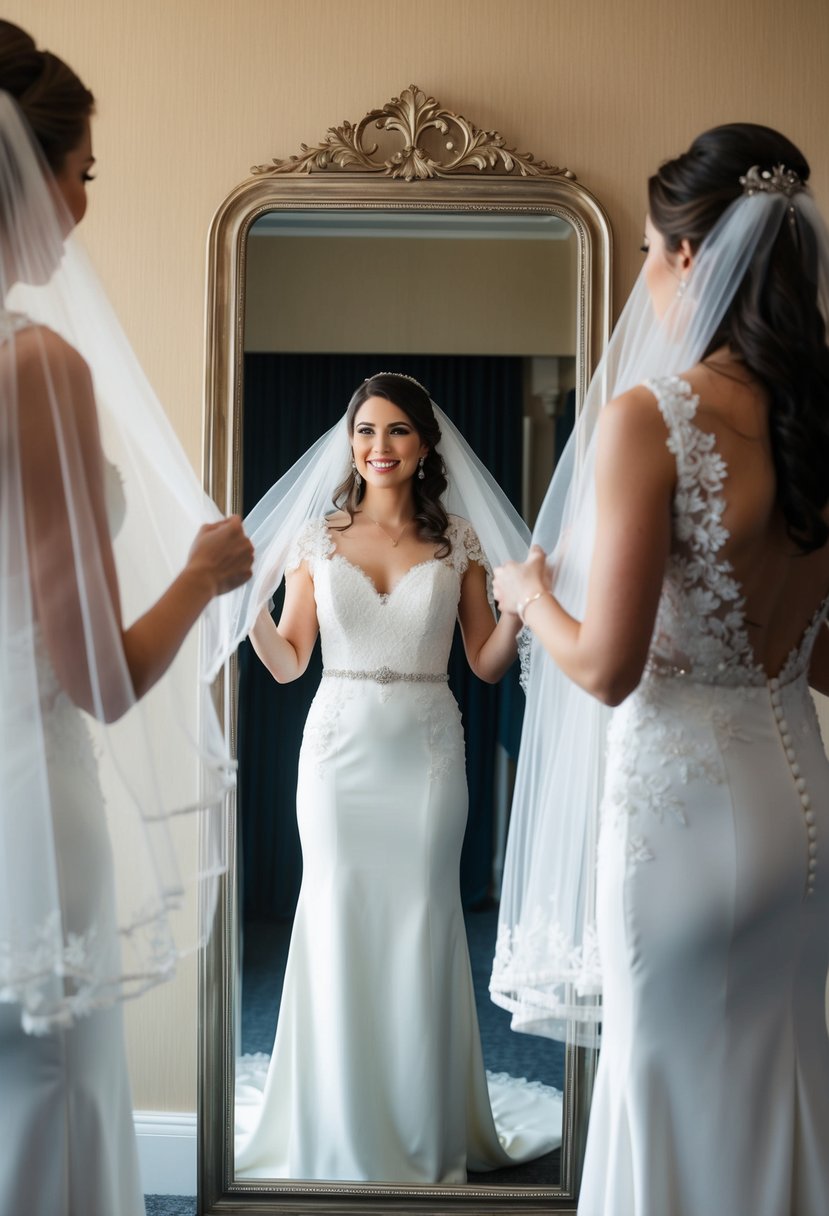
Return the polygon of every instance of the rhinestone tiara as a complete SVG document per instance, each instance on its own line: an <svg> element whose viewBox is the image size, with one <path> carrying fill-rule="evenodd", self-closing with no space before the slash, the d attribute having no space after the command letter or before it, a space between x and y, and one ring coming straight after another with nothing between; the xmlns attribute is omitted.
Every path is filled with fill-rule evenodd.
<svg viewBox="0 0 829 1216"><path fill-rule="evenodd" d="M789 197L805 189L804 184L797 173L788 169L783 164L779 164L771 170L761 170L759 165L752 166L747 173L739 178L744 194L749 195L760 193L781 193Z"/></svg>
<svg viewBox="0 0 829 1216"><path fill-rule="evenodd" d="M382 371L365 378L364 383L367 383L378 376L392 376L398 378L405 379L413 383L425 393L427 397L430 397L428 390L414 377L405 373L396 372Z"/></svg>

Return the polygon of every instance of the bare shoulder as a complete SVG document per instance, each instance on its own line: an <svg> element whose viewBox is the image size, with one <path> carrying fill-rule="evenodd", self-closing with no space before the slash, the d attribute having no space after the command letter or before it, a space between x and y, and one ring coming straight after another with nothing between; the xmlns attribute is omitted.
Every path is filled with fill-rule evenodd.
<svg viewBox="0 0 829 1216"><path fill-rule="evenodd" d="M62 409L85 412L94 407L91 376L87 364L77 350L51 329L44 326L28 326L15 338L14 351L20 396L25 396L30 411L37 409L38 404L47 405L53 401Z"/></svg>
<svg viewBox="0 0 829 1216"><path fill-rule="evenodd" d="M646 472L649 478L672 481L675 475L675 462L667 445L668 432L655 394L644 385L639 385L615 397L605 406L599 419L597 456L600 467L622 466L627 474Z"/></svg>
<svg viewBox="0 0 829 1216"><path fill-rule="evenodd" d="M600 427L624 434L629 431L640 433L652 429L657 433L661 426L661 433L664 438L664 425L655 394L643 383L615 397L605 405L600 418Z"/></svg>
<svg viewBox="0 0 829 1216"><path fill-rule="evenodd" d="M86 363L77 350L57 333L46 326L38 325L30 325L20 331L15 338L14 347L17 358L21 367L46 366L55 370L59 366L72 375L89 377L89 371Z"/></svg>

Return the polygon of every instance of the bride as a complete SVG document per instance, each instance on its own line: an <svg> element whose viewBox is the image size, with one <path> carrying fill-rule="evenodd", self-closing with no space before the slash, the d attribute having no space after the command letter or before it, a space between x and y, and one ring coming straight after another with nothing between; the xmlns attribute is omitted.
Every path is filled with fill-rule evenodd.
<svg viewBox="0 0 829 1216"><path fill-rule="evenodd" d="M499 603L525 619L536 638L528 719L543 722L547 739L521 752L493 992L523 1026L557 1035L568 1018L576 1041L589 1041L599 1014L597 992L603 988L603 1032L579 1205L580 1216L697 1216L712 1209L755 1216L820 1216L829 1210L829 1053L825 1001L829 948L829 894L824 845L829 831L829 768L809 687L829 694L829 348L829 237L806 186L810 167L793 143L766 127L736 123L708 131L650 178L644 267L593 391L594 409L609 386L590 449L583 428L575 443L586 456L581 487L575 479L551 568L541 548L495 574ZM614 707L604 757L599 701ZM581 853L581 886L565 869ZM529 796L539 772L547 784L542 799Z"/></svg>
<svg viewBox="0 0 829 1216"><path fill-rule="evenodd" d="M287 555L285 601L278 627L265 608L250 633L257 655L280 684L304 673L319 631L322 639L324 675L307 720L299 762L297 813L303 853L302 885L291 941L277 1031L261 1108L237 1145L236 1172L243 1177L281 1177L434 1183L466 1182L466 1169L488 1170L543 1154L558 1142L560 1099L556 1091L495 1081L493 1100L508 1111L496 1131L482 1058L459 890L459 863L467 812L463 733L459 710L447 686L447 665L456 619L471 669L484 681L497 682L516 658L519 618L508 612L495 621L487 591L488 569L483 543L468 519L446 512L442 498L460 465L461 441L444 417L439 424L427 392L408 376L382 373L365 380L353 396L336 440L343 464L327 490L339 509L310 519ZM490 533L489 513L496 515L516 557L526 552L525 530L501 496L472 475L479 496L491 504L476 515Z"/></svg>
<svg viewBox="0 0 829 1216"><path fill-rule="evenodd" d="M206 500L93 275L69 234L85 213L93 160L90 127L94 98L70 67L10 22L0 24L0 855L0 1209L29 1216L144 1216L120 1002L172 976L182 945L172 937L171 912L183 904L186 875L178 866L171 816L208 807L218 816L233 773L207 689L199 690L194 627L216 598L249 578L254 554L238 519L223 520ZM213 857L197 875L202 892L221 867Z"/></svg>

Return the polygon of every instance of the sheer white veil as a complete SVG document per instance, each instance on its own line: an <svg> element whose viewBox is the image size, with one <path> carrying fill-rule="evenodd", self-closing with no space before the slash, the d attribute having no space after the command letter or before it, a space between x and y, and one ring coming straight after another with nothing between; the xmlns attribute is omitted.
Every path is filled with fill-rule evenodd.
<svg viewBox="0 0 829 1216"><path fill-rule="evenodd" d="M72 226L53 178L14 99L0 93L0 691L0 1000L19 1005L24 1029L39 1034L169 977L179 954L199 940L191 912L171 929L170 912L185 903L188 886L196 881L204 901L202 927L208 924L213 881L225 863L217 853L199 858L195 835L175 818L182 811L221 812L234 773L207 687L199 678L199 636L194 630L169 672L137 705L121 641L121 624L129 625L156 600L182 568L199 525L218 519L136 361L87 259L67 233ZM91 859L71 801L81 797L91 821L103 794L114 859L116 901L75 898L88 868L90 893L111 883L107 859ZM78 351L89 368L98 412L90 414L88 389L79 390ZM114 553L122 610L113 601L106 575ZM124 516L110 549L105 498L111 526ZM26 393L32 382L46 387L37 396ZM211 832L214 850L224 834ZM34 535L53 538L35 546Z"/></svg>
<svg viewBox="0 0 829 1216"><path fill-rule="evenodd" d="M496 953L490 987L493 1001L513 1012L512 1028L589 1046L598 1042L601 1013L601 973L595 931L595 867L606 730L611 712L564 677L540 646L534 642L505 867ZM595 532L595 429L603 404L649 378L681 374L700 361L718 329L750 263L767 258L782 225L791 224L805 264L811 264L817 277L824 318L829 316L829 237L811 195L781 169L772 176L748 175L747 190L730 205L699 249L691 273L664 317L656 319L643 274L639 277L590 386L576 428L557 468L541 510L533 538L550 555L556 597L577 620L583 617Z"/></svg>
<svg viewBox="0 0 829 1216"><path fill-rule="evenodd" d="M255 547L254 574L247 585L220 601L221 627L211 640L216 643L206 657L206 678L210 681L253 626L258 614L282 581L289 552L305 524L334 510L333 493L346 477L351 463L351 447L345 414L276 482L244 520L246 530ZM508 560L523 560L529 547L529 529L503 491L443 410L430 401L442 436L437 447L445 468L448 486L441 499L447 512L471 521L491 568Z"/></svg>

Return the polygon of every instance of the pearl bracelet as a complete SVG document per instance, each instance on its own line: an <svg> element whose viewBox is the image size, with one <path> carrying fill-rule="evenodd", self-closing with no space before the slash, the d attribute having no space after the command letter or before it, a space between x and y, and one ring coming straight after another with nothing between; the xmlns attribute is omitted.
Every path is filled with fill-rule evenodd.
<svg viewBox="0 0 829 1216"><path fill-rule="evenodd" d="M539 599L548 592L542 590L527 598L522 601L517 605L516 610L518 616L521 622L522 626L526 627L525 612L528 606Z"/></svg>

